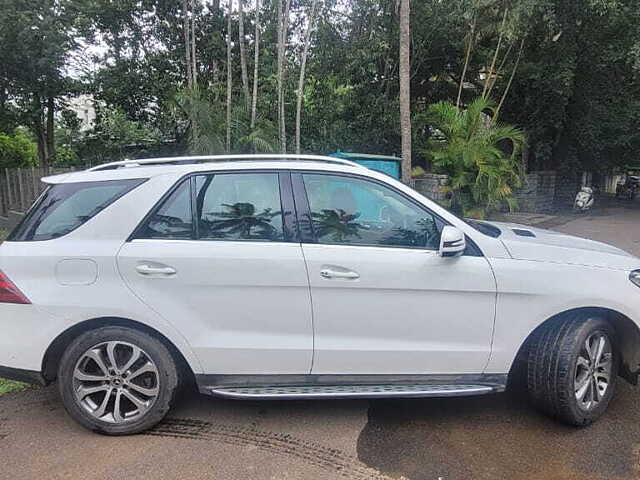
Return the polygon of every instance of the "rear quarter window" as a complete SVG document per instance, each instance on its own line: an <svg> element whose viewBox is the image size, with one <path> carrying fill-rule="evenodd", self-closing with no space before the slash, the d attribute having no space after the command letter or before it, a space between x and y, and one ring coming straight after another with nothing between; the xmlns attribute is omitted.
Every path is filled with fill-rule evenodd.
<svg viewBox="0 0 640 480"><path fill-rule="evenodd" d="M61 237L69 233L85 223L118 199L145 181L144 179L128 179L122 180L55 184L47 188L25 217L8 238L9 241L42 241Z"/></svg>

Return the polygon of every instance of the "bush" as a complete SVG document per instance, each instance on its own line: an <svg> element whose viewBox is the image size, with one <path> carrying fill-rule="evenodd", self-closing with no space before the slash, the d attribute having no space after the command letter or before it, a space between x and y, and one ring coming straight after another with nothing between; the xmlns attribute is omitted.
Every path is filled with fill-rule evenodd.
<svg viewBox="0 0 640 480"><path fill-rule="evenodd" d="M60 167L67 167L82 166L84 165L81 161L76 152L69 147L64 145L61 145L56 148L55 166Z"/></svg>
<svg viewBox="0 0 640 480"><path fill-rule="evenodd" d="M37 147L36 143L23 133L17 130L13 135L0 134L0 168L11 168L33 166L37 166Z"/></svg>
<svg viewBox="0 0 640 480"><path fill-rule="evenodd" d="M481 97L471 103L465 110L461 110L451 103L442 102L431 105L423 119L435 131L428 143L428 147L424 153L430 158L437 172L449 174L450 180L448 188L452 195L452 208L466 217L485 218L489 213L507 207L511 210L517 207L513 191L521 185L522 163L519 155L525 139L524 133L513 126L496 123L494 106L492 102Z"/></svg>

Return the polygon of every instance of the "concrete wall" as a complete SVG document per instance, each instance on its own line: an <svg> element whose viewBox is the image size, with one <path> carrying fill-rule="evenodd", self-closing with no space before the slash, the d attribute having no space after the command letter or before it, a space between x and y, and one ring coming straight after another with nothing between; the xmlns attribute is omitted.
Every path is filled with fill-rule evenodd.
<svg viewBox="0 0 640 480"><path fill-rule="evenodd" d="M515 197L518 202L518 210L522 212L548 213L560 208L566 208L572 205L581 184L581 175L577 173L571 174L561 174L555 171L539 171L526 174L521 188L516 192ZM431 199L447 207L448 195L445 188L449 179L448 175L427 174L422 177L413 180L412 188Z"/></svg>
<svg viewBox="0 0 640 480"><path fill-rule="evenodd" d="M540 171L526 174L521 188L516 192L515 197L518 202L518 210L525 212L537 212L542 213L552 211L555 205L556 187L558 179L555 171Z"/></svg>
<svg viewBox="0 0 640 480"><path fill-rule="evenodd" d="M440 204L447 204L448 196L445 188L449 180L449 176L447 175L429 173L419 178L414 179L412 187L417 191L428 198Z"/></svg>
<svg viewBox="0 0 640 480"><path fill-rule="evenodd" d="M558 172L558 175L556 187L555 202L556 207L569 207L573 205L577 193L580 189L582 184L583 178L582 172L578 173L562 173Z"/></svg>

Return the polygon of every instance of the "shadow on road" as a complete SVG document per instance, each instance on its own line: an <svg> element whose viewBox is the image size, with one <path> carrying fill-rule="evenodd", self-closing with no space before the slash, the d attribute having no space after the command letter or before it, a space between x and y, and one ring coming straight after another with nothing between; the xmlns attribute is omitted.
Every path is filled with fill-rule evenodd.
<svg viewBox="0 0 640 480"><path fill-rule="evenodd" d="M595 425L581 429L561 425L532 410L526 401L512 394L462 398L371 402L369 410L369 420L358 441L358 456L362 462L389 475L406 477L414 480L427 479L579 479L587 478L634 479L640 478L640 409L636 389L621 381L618 392L605 416Z"/></svg>

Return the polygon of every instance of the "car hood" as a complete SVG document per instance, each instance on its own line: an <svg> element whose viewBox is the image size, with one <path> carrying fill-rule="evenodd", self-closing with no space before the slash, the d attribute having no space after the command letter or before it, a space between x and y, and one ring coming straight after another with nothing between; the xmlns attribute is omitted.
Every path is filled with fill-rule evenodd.
<svg viewBox="0 0 640 480"><path fill-rule="evenodd" d="M498 238L503 244L513 258L522 260L539 261L626 270L640 269L640 259L616 247L603 243L548 230L510 223L496 222L486 222L500 229L502 233Z"/></svg>

